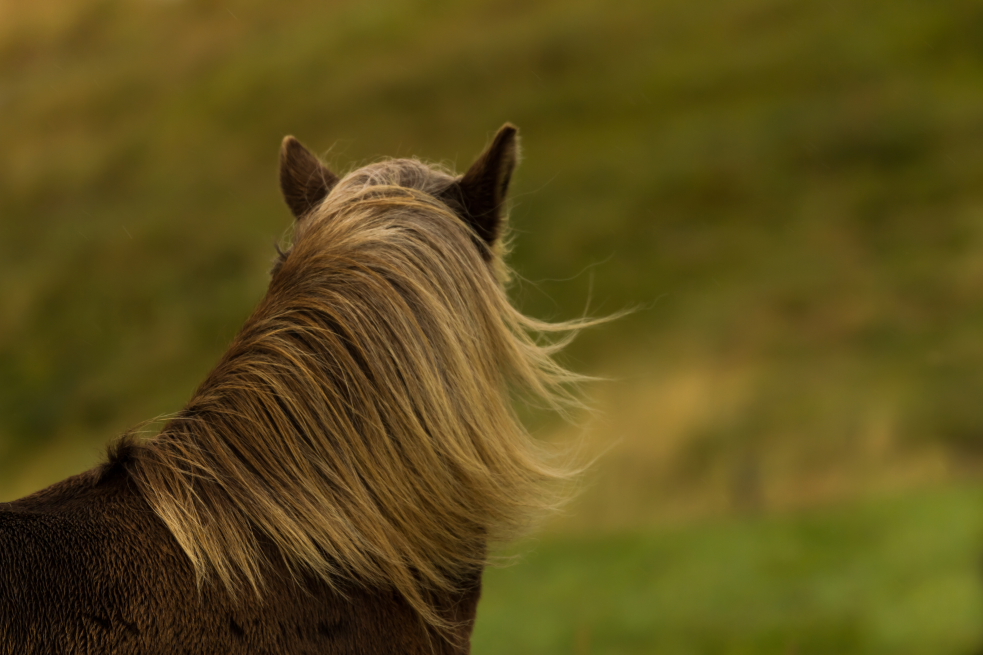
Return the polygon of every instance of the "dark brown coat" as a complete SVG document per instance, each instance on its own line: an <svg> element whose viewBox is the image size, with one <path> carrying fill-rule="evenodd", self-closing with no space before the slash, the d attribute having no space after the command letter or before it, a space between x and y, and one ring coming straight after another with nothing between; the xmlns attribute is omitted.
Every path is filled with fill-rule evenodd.
<svg viewBox="0 0 983 655"><path fill-rule="evenodd" d="M460 623L458 648L425 627L412 608L396 592L347 586L342 597L318 580L293 581L284 569L268 573L262 599L248 596L233 604L222 586L206 582L199 592L190 563L166 528L141 497L127 472L131 448L123 447L105 464L15 502L0 504L0 655L84 654L181 654L194 655L282 653L337 654L421 654L466 652L480 589L480 576L475 576L470 592L442 601L449 619Z"/></svg>

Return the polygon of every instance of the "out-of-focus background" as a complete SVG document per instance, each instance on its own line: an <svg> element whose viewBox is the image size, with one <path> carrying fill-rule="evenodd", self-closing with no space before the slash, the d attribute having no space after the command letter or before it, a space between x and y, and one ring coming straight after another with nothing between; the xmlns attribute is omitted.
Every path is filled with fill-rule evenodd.
<svg viewBox="0 0 983 655"><path fill-rule="evenodd" d="M342 171L381 156L418 156L464 168L506 119L522 128L525 159L513 184L515 299L527 313L554 320L636 307L635 314L582 335L566 357L571 367L610 379L589 389L597 410L575 427L533 416L543 438L567 439L584 429L592 452L604 451L576 502L534 539L520 545L517 564L488 572L474 642L475 654L508 653L972 653L983 646L983 136L983 4L966 0L561 0L511 1L5 0L0 3L0 499L12 499L95 464L106 441L137 422L178 410L263 293L274 244L291 223L276 184L276 156L281 136L293 133Z"/></svg>

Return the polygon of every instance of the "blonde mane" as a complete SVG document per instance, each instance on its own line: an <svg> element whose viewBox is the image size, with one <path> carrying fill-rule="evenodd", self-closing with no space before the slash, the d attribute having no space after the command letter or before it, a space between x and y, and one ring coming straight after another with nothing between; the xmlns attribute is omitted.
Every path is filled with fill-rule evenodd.
<svg viewBox="0 0 983 655"><path fill-rule="evenodd" d="M262 593L264 571L273 552L296 574L317 576L337 586L341 580L398 590L432 627L448 627L432 601L435 594L454 590L485 563L488 544L512 538L561 501L572 471L556 453L533 439L513 411L515 398L537 399L554 408L578 403L570 385L583 379L555 362L553 356L585 322L546 323L525 316L512 306L504 290L501 254L483 243L449 203L438 198L454 177L414 160L391 160L361 168L340 180L321 203L297 223L293 243L274 268L268 292L219 363L184 408L157 436L136 448L131 472L141 491L191 560L200 582L214 575L235 594L245 588Z"/></svg>

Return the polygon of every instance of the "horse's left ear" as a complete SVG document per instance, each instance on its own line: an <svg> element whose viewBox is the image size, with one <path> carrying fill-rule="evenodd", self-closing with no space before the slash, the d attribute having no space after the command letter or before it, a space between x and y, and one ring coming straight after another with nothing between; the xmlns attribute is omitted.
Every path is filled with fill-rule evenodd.
<svg viewBox="0 0 983 655"><path fill-rule="evenodd" d="M463 205L464 217L487 245L492 246L500 236L504 216L505 202L512 174L517 164L519 155L518 130L514 125L507 123L498 130L491 144L477 159L465 174L448 189L449 196Z"/></svg>
<svg viewBox="0 0 983 655"><path fill-rule="evenodd" d="M283 195L295 218L299 219L318 205L337 183L339 178L293 136L287 136L283 140L280 152L280 184Z"/></svg>

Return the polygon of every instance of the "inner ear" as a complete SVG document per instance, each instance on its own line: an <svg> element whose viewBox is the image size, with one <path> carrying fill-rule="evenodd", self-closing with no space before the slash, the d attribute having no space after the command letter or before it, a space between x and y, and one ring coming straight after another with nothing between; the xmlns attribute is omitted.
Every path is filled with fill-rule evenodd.
<svg viewBox="0 0 983 655"><path fill-rule="evenodd" d="M283 139L280 152L280 183L283 196L295 218L299 219L319 205L340 179L333 173L311 152L292 136L288 136Z"/></svg>
<svg viewBox="0 0 983 655"><path fill-rule="evenodd" d="M511 178L518 161L518 129L511 124L507 123L499 129L492 142L462 177L445 192L448 199L460 205L462 216L488 246L494 245L501 235L505 214L505 203Z"/></svg>

